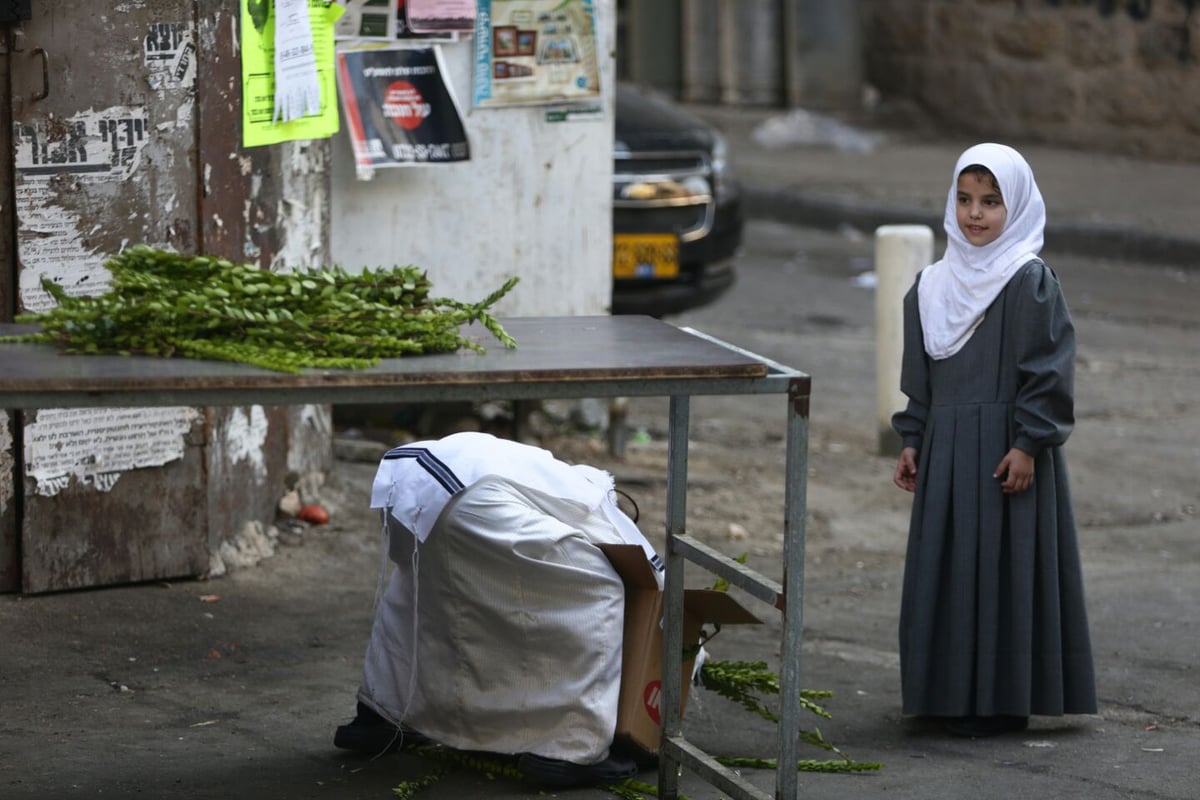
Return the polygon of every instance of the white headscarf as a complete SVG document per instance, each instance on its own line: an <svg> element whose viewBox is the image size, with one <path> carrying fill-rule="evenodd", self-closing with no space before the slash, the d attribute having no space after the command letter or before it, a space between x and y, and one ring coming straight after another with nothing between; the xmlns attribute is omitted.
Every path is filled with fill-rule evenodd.
<svg viewBox="0 0 1200 800"><path fill-rule="evenodd" d="M947 245L944 257L922 271L918 292L918 298L926 353L935 360L952 356L963 347L983 318L983 314L1019 269L1040 252L1045 222L1045 205L1029 165L1015 149L1001 144L985 143L968 148L959 158L953 174L944 217ZM977 164L986 167L996 179L1007 211L1006 221L1000 236L983 247L971 244L959 228L956 215L958 177L965 168Z"/></svg>

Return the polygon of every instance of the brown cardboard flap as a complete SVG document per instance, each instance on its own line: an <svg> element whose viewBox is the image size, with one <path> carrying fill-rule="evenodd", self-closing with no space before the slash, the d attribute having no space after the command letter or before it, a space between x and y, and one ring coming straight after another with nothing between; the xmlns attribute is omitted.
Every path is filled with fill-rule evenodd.
<svg viewBox="0 0 1200 800"><path fill-rule="evenodd" d="M691 589L684 592L685 614L703 623L736 624L762 624L760 620L743 607L727 593L709 589ZM658 586L653 570L640 546L628 544L599 544L598 546L614 566L627 588L657 590Z"/></svg>
<svg viewBox="0 0 1200 800"><path fill-rule="evenodd" d="M653 569L647 560L644 550L639 545L625 544L599 544L598 546L613 565L627 587L638 589L658 589L658 585Z"/></svg>
<svg viewBox="0 0 1200 800"><path fill-rule="evenodd" d="M761 621L726 592L704 589L685 590L684 597L685 614L696 619L702 623L733 624L761 624Z"/></svg>

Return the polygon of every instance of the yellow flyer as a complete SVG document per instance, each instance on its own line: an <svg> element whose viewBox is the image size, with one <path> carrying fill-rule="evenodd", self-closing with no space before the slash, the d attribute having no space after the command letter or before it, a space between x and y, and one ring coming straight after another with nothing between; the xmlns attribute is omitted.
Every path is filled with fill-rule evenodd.
<svg viewBox="0 0 1200 800"><path fill-rule="evenodd" d="M334 41L334 24L345 10L343 6L323 0L308 0L313 52L316 62L320 93L320 110L318 114L284 122L275 122L275 3L271 0L240 0L241 16L241 33L243 129L243 146L249 147L273 144L285 141L324 138L331 136L339 130L339 122Z"/></svg>

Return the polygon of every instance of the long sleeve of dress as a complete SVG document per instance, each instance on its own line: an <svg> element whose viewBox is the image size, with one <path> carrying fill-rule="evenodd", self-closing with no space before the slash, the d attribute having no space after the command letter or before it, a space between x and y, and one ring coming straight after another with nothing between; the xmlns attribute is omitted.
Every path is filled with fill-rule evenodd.
<svg viewBox="0 0 1200 800"><path fill-rule="evenodd" d="M1074 376L1075 342L1074 327L1058 279L1051 269L1039 261L1032 264L1020 273L1021 284L1015 311L1016 325L1009 328L1013 337L1012 352L1016 360L1015 437L1012 445L1034 456L1043 448L1063 444L1072 430L1074 422Z"/></svg>
<svg viewBox="0 0 1200 800"><path fill-rule="evenodd" d="M902 437L902 446L920 449L930 402L930 386L928 364L920 321L916 283L907 293L903 302L903 352L901 370L901 391L909 398L905 409L894 414L892 418L892 428Z"/></svg>

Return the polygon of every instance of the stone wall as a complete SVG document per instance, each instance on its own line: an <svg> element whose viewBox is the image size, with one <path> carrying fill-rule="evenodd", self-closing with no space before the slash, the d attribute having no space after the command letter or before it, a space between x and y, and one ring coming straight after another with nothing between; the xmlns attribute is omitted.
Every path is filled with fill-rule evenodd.
<svg viewBox="0 0 1200 800"><path fill-rule="evenodd" d="M1156 158L1200 161L1200 0L859 0L863 23L867 81L879 89L884 97L903 97L917 102L943 125L996 139L1009 138L1088 147Z"/></svg>

